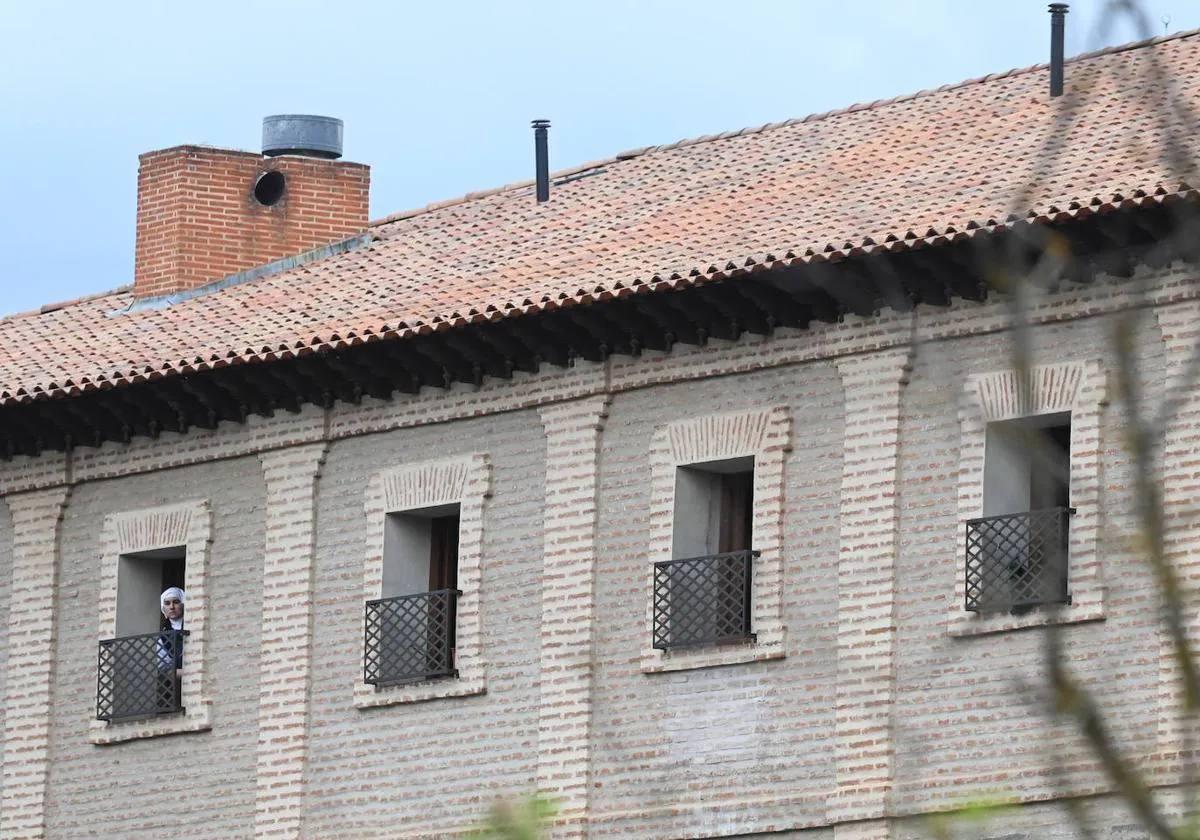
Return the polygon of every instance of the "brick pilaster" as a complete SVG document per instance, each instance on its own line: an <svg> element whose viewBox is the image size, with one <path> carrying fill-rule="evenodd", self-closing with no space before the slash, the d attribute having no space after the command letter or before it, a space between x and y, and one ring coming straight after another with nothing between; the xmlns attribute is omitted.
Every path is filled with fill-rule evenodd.
<svg viewBox="0 0 1200 840"><path fill-rule="evenodd" d="M316 519L316 485L327 447L324 442L261 454L266 485L266 544L264 559L260 692L255 837L296 838L301 837L306 751L306 730L311 661L313 578Z"/></svg>
<svg viewBox="0 0 1200 840"><path fill-rule="evenodd" d="M591 698L593 597L597 504L597 479L600 436L607 413L609 396L596 396L543 408L540 413L547 439L542 590L538 764L538 790L557 801L560 823L555 837L585 837L588 812L590 713Z"/></svg>
<svg viewBox="0 0 1200 840"><path fill-rule="evenodd" d="M1200 520L1195 513L1197 493L1200 489L1200 392L1195 383L1186 388L1181 380L1190 359L1200 345L1200 302L1188 302L1155 310L1165 349L1167 399L1183 398L1166 429L1162 443L1161 474L1162 500L1165 518L1164 553L1185 586L1185 595L1194 593L1196 580L1200 579L1200 555L1195 551L1200 542ZM1180 751L1182 738L1180 712L1183 702L1183 691L1172 642L1164 627L1160 624L1158 720L1158 743L1160 752L1170 755ZM1200 624L1194 602L1185 611L1185 621L1190 616L1189 635L1195 645L1200 637ZM1194 733L1197 722L1191 721Z"/></svg>
<svg viewBox="0 0 1200 840"><path fill-rule="evenodd" d="M864 356L849 357L837 363L845 393L845 432L840 517L840 549L838 565L838 601L835 759L836 789L828 810L834 824L869 820L874 822L838 826L836 837L887 838L887 823L881 820L887 812L893 780L893 750L890 727L894 690L894 565L898 544L897 521L897 474L901 390L909 371L908 349L900 349Z"/></svg>
<svg viewBox="0 0 1200 840"><path fill-rule="evenodd" d="M4 721L3 796L0 805L0 836L12 840L45 836L45 804L49 759L49 735L55 636L55 600L59 561L59 528L70 487L59 487L7 497L13 523L12 580L8 633L9 646Z"/></svg>

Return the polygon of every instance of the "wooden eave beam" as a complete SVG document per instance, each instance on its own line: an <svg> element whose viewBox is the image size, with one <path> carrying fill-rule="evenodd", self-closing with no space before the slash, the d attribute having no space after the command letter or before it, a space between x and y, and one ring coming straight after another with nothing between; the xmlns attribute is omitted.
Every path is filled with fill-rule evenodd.
<svg viewBox="0 0 1200 840"><path fill-rule="evenodd" d="M592 362L604 362L612 351L604 341L575 325L560 310L540 316L540 325L553 337L568 347L568 352L571 357L579 357Z"/></svg>

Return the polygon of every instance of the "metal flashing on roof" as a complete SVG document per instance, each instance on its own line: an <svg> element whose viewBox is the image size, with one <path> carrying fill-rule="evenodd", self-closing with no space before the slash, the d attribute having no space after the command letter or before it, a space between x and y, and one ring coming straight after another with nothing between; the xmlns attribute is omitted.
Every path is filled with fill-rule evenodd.
<svg viewBox="0 0 1200 840"><path fill-rule="evenodd" d="M161 309L245 283L284 272L312 262L359 249L372 242L373 234L364 233L295 255L279 259L263 265L234 274L197 288L159 296L135 299L125 307L108 311L105 316L113 317L150 309Z"/></svg>

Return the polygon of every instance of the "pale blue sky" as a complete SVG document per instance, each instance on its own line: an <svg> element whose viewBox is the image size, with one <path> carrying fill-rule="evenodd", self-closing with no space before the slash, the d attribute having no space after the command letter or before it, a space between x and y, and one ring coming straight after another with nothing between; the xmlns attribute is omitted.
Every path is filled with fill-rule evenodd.
<svg viewBox="0 0 1200 840"><path fill-rule="evenodd" d="M346 123L346 158L372 165L372 217L532 176L531 118L551 118L551 164L556 169L638 147L795 117L1047 60L1050 23L1044 0L963 3L949 0L806 0L543 2L337 3L312 0L207 0L198 4L129 0L113 3L54 0L0 0L0 314L112 288L132 280L137 154L184 142L259 149L262 115L303 111L341 117ZM1077 0L1067 20L1067 54L1135 39L1139 34L1126 20L1102 34L1094 30L1105 0ZM1200 5L1193 0L1147 0L1143 4L1153 35L1163 32L1200 26Z"/></svg>

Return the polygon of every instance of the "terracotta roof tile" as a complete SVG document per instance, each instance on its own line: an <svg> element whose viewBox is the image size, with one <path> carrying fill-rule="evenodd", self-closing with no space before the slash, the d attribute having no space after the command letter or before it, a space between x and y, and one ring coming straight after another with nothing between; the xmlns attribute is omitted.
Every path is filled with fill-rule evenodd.
<svg viewBox="0 0 1200 840"><path fill-rule="evenodd" d="M1068 121L1055 120L1073 98L1048 99L1045 66L997 74L924 92L724 134L633 150L555 174L550 202L538 205L530 183L514 184L392 215L372 224L370 242L355 250L165 307L119 313L134 301L128 288L0 320L0 403L63 396L167 375L448 329L460 324L706 282L777 264L841 259L848 255L919 247L1029 220L1047 221L1079 217L1120 205L1154 203L1192 192L1193 171L1177 172L1163 153L1168 136L1185 144L1186 157L1194 159L1200 136L1186 128L1153 71L1159 67L1193 107L1200 98L1200 33L1191 32L1077 57L1070 63L1066 82L1079 98ZM1057 150L1048 167L1046 149Z"/></svg>

